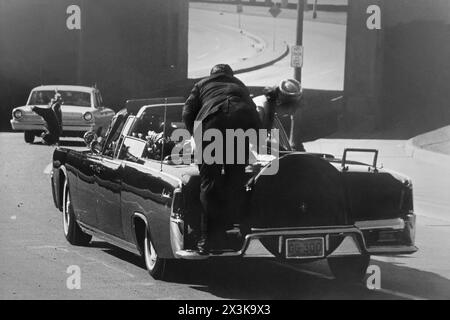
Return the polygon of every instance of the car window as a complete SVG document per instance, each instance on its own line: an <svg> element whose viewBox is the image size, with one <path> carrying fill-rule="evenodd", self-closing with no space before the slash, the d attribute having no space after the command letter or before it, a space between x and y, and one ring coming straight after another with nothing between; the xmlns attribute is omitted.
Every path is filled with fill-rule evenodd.
<svg viewBox="0 0 450 320"><path fill-rule="evenodd" d="M138 139L133 137L125 136L118 156L119 159L124 160L135 162L137 162L143 155L146 146L146 142L140 139Z"/></svg>
<svg viewBox="0 0 450 320"><path fill-rule="evenodd" d="M114 158L118 158L119 157L119 153L121 146L123 143L125 137L130 135L129 134L130 130L135 120L135 116L129 116L126 121L125 124L122 129L119 137L114 147L115 148L114 153Z"/></svg>
<svg viewBox="0 0 450 320"><path fill-rule="evenodd" d="M103 107L103 103L102 98L100 92L97 91L95 94L96 107L99 108L99 107Z"/></svg>
<svg viewBox="0 0 450 320"><path fill-rule="evenodd" d="M182 121L182 105L170 105L168 106L157 106L147 107L137 120L135 122L130 131L131 136L145 142L146 146L143 156L145 158L155 160L159 160L170 155L174 146L176 145L176 141L171 141L170 137L175 129L184 128L184 124Z"/></svg>
<svg viewBox="0 0 450 320"><path fill-rule="evenodd" d="M278 116L276 114L275 116L273 126L273 128L278 130L279 136L279 142L278 140L280 151L292 151L289 141L289 139L287 134Z"/></svg>
<svg viewBox="0 0 450 320"><path fill-rule="evenodd" d="M113 158L115 154L115 150L117 149L118 141L121 134L123 128L128 118L128 114L125 108L116 114L113 118L105 136L105 143L103 147L103 152L102 150L103 155Z"/></svg>
<svg viewBox="0 0 450 320"><path fill-rule="evenodd" d="M91 94L87 92L71 91L67 91L57 90L59 91L51 90L38 90L33 92L30 98L29 105L44 105L49 103L54 96L57 91L61 95L63 104L66 105L70 105L84 107L91 107Z"/></svg>

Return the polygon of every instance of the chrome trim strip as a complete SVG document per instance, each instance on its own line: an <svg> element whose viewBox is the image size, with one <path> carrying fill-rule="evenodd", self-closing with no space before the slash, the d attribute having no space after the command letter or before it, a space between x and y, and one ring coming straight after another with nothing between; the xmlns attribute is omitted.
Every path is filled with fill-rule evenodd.
<svg viewBox="0 0 450 320"><path fill-rule="evenodd" d="M111 235L105 233L101 231L96 228L92 227L77 221L77 222L81 228L84 232L96 237L97 237L111 244L127 251L129 251L135 254L140 255L139 251L135 245L126 241Z"/></svg>
<svg viewBox="0 0 450 320"><path fill-rule="evenodd" d="M217 254L199 255L194 252L190 252L182 250L176 252L177 257L190 260L204 260L213 257L233 257L244 256L249 247L251 242L269 236L288 236L292 235L296 236L309 235L334 234L358 234L365 248L365 244L362 232L355 227L343 227L329 228L294 228L286 229L288 228L278 229L257 229L261 231L259 232L247 235L244 241L243 247L239 251L229 252L225 252Z"/></svg>
<svg viewBox="0 0 450 320"><path fill-rule="evenodd" d="M387 229L398 230L403 230L405 227L405 222L402 218L399 218L395 219L378 220L368 221L359 221L355 222L355 225L358 229L363 230Z"/></svg>
<svg viewBox="0 0 450 320"><path fill-rule="evenodd" d="M403 246L391 247L387 246L379 247L367 247L362 231L355 227L337 227L333 228L314 228L268 229L264 230L259 228L259 232L247 235L241 250L234 252L225 252L217 254L200 255L194 251L182 250L175 252L176 257L189 260L204 260L213 257L234 257L245 256L251 242L269 236L292 236L315 235L325 235L334 234L349 235L353 237L357 236L360 238L353 241L360 246L361 253L367 253L375 255L406 254L410 254L416 252L418 249L414 246Z"/></svg>
<svg viewBox="0 0 450 320"><path fill-rule="evenodd" d="M171 208L170 215L170 239L173 256L178 258L177 252L184 250L184 236L180 230L180 227L184 229L184 220L174 218L174 214L173 209L175 199L175 195L181 193L181 188L176 188L173 193Z"/></svg>
<svg viewBox="0 0 450 320"><path fill-rule="evenodd" d="M369 254L376 255L391 255L406 254L410 254L414 253L418 251L418 249L416 246L412 245L413 246L388 246L374 247L370 247L366 249Z"/></svg>

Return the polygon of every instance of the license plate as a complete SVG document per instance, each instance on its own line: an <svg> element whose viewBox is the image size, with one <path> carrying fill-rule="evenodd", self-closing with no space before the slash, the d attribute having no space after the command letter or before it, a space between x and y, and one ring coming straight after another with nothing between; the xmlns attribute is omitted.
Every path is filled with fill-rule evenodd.
<svg viewBox="0 0 450 320"><path fill-rule="evenodd" d="M286 259L299 259L322 258L325 256L324 249L324 238L294 238L290 239L286 239Z"/></svg>

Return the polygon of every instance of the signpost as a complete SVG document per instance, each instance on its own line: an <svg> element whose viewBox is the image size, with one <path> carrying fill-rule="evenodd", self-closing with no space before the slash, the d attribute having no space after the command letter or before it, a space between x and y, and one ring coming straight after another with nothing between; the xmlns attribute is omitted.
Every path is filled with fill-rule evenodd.
<svg viewBox="0 0 450 320"><path fill-rule="evenodd" d="M276 28L277 30L276 19L277 17L281 12L282 11L278 5L274 4L269 10L269 13L273 16L274 20L273 33L273 51L275 51L276 43Z"/></svg>
<svg viewBox="0 0 450 320"><path fill-rule="evenodd" d="M317 17L317 8L318 0L314 0L313 9L313 19L316 19Z"/></svg>
<svg viewBox="0 0 450 320"><path fill-rule="evenodd" d="M297 9L298 13L297 24L297 34L296 45L302 47L303 43L303 24L304 16L305 0L298 0L298 5ZM302 71L302 67L294 67L295 69L294 75L295 79L301 82ZM303 48L302 50L302 58L303 56Z"/></svg>
<svg viewBox="0 0 450 320"><path fill-rule="evenodd" d="M303 66L303 57L304 53L303 46L295 45L293 46L291 46L291 67L294 68L302 68Z"/></svg>
<svg viewBox="0 0 450 320"><path fill-rule="evenodd" d="M238 22L238 26L240 30L241 28L241 14L243 11L243 7L242 3L238 3L237 6Z"/></svg>

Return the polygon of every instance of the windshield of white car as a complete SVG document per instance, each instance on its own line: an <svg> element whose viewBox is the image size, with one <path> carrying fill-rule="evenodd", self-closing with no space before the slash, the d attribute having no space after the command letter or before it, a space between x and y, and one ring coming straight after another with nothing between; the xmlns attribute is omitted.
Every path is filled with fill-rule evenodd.
<svg viewBox="0 0 450 320"><path fill-rule="evenodd" d="M87 92L69 91L57 91L61 95L62 99L64 105L68 105L84 107L91 107L91 94ZM33 92L30 98L29 105L45 105L49 104L51 100L55 95L56 91L51 90L45 91L38 90Z"/></svg>

